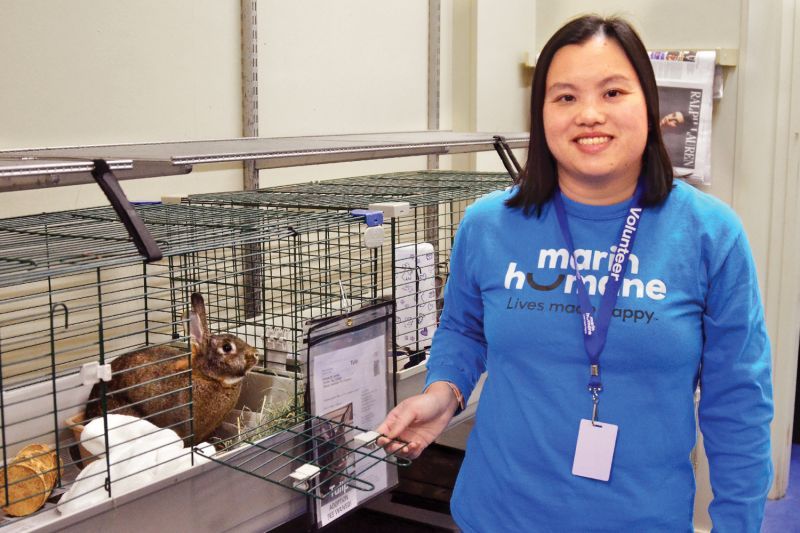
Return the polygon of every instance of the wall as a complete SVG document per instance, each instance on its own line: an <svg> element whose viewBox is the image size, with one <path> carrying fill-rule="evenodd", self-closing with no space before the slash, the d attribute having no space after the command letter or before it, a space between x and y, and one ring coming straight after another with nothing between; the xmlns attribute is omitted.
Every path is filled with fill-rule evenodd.
<svg viewBox="0 0 800 533"><path fill-rule="evenodd" d="M0 66L6 80L0 107L4 120L0 149L240 137L242 133L239 1L183 0L108 3L101 0L6 0L0 27ZM257 4L258 28L259 134L264 137L376 131L409 131L427 129L427 0L408 2L349 0L326 3L303 0L291 3L261 0ZM442 0L440 28L440 129L526 131L529 89L520 63L533 46L535 4L530 0L509 0L501 4L475 0ZM241 189L239 164L199 167L186 176L121 182L132 200L154 200L167 193ZM426 159L418 157L261 171L260 182L265 185L425 167ZM4 194L7 216L104 204L106 200L94 185L52 189L46 192L26 191ZM478 155L481 170L503 169L494 153ZM475 155L466 157L460 168L475 168ZM454 166L449 157L441 157L441 168ZM467 7L468 19L459 18Z"/></svg>
<svg viewBox="0 0 800 533"><path fill-rule="evenodd" d="M536 19L535 2L531 0L506 0L500 2L485 0L460 0L455 2L453 22L453 129L467 131L515 132L529 130L530 73L522 67L527 55L533 51ZM459 168L487 171L505 171L497 155L493 151L455 157L453 165ZM522 151L516 151L517 157L522 157Z"/></svg>
<svg viewBox="0 0 800 533"><path fill-rule="evenodd" d="M330 3L305 0L290 2L269 0L259 2L258 15L259 25L259 135L268 137L342 133L427 130L428 1L398 2L359 0L342 0ZM301 180L367 174L390 170L411 170L425 167L425 158L401 158L310 167L266 170L260 173L260 184L271 185Z"/></svg>
<svg viewBox="0 0 800 533"><path fill-rule="evenodd" d="M0 20L0 70L3 74L1 112L0 149L232 137L241 132L240 103L239 2L155 0L106 2L101 0L4 0ZM86 185L39 191L26 191L2 194L3 216L105 204L106 200L95 185ZM236 189L241 181L240 174L229 166L219 166L178 178L129 181L122 184L131 199L157 199L162 192L193 190Z"/></svg>
<svg viewBox="0 0 800 533"><path fill-rule="evenodd" d="M476 77L476 131L492 131L503 132L526 131L530 129L529 112L530 93L529 72L522 68L522 64L534 45L536 13L535 2L528 0L505 0L501 2L486 0L479 0L477 12ZM476 153L476 169L481 170L505 170L495 153ZM518 159L522 156L522 151L516 151Z"/></svg>
<svg viewBox="0 0 800 533"><path fill-rule="evenodd" d="M737 154L733 206L741 216L748 232L759 271L773 353L773 376L776 411L772 429L773 458L775 466L775 479L770 496L776 498L785 495L788 483L794 403L798 365L798 338L800 334L800 213L800 72L797 67L800 56L800 1L760 2L752 1L743 2L742 33L745 38L741 60L742 79L738 107L736 150Z"/></svg>

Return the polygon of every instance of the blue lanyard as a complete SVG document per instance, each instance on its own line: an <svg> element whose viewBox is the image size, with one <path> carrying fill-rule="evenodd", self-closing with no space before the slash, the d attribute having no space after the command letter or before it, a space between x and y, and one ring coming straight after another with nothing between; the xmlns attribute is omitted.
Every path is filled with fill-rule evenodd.
<svg viewBox="0 0 800 533"><path fill-rule="evenodd" d="M602 383L600 377L600 356L605 345L610 322L617 299L619 289L625 274L629 255L632 251L635 238L643 210L641 206L642 187L639 183L628 207L628 212L620 230L616 248L612 258L607 281L596 316L594 314L585 283L577 266L574 243L570 232L560 188L556 190L553 197L555 211L562 234L566 242L575 271L578 301L583 323L584 344L590 363L590 378L588 388L594 401L593 423L596 419L599 394L602 390Z"/></svg>

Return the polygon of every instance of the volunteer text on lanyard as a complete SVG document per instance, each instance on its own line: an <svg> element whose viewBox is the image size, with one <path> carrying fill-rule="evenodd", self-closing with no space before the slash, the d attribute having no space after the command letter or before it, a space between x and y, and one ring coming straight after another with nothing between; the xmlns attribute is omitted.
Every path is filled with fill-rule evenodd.
<svg viewBox="0 0 800 533"><path fill-rule="evenodd" d="M600 371L600 356L605 345L610 322L616 302L619 289L625 274L629 254L632 250L637 230L642 214L641 200L642 190L638 185L628 208L628 213L622 225L611 265L608 278L596 316L594 315L588 293L575 258L575 250L560 189L555 191L553 201L558 222L572 259L571 263L575 268L577 294L583 325L584 343L590 366L590 375L588 389L592 396L593 406L591 421L583 420L579 432L579 439L573 473L589 478L608 480L616 437L616 426L606 425L613 428L613 436L609 436L610 443L602 440L599 444L595 442L591 446L610 446L607 468L601 466L599 474L592 465L578 465L584 430L590 432L592 426L596 428L605 427L597 424L599 397L602 387ZM596 458L597 450L589 454Z"/></svg>

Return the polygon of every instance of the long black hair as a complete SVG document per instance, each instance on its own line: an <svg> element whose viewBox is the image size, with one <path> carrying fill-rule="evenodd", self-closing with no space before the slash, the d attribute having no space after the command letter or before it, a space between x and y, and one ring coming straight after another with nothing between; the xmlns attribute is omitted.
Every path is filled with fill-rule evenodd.
<svg viewBox="0 0 800 533"><path fill-rule="evenodd" d="M642 174L644 182L643 205L657 205L665 200L672 188L673 180L672 166L662 138L660 123L658 92L654 73L646 50L639 36L627 21L616 17L604 18L594 15L586 15L568 22L553 35L541 51L535 68L531 96L531 128L527 162L520 176L518 190L505 204L510 207L521 207L528 216L533 210L539 217L543 206L555 193L557 182L557 171L556 162L547 144L543 124L543 110L547 75L554 56L558 50L567 45L584 43L598 34L614 40L621 46L636 72L645 97L648 123L648 134L642 162Z"/></svg>

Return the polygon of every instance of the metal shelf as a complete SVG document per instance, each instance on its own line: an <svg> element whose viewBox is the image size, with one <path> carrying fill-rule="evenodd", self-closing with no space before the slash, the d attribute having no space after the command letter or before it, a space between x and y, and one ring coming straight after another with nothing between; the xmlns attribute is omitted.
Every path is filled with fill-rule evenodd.
<svg viewBox="0 0 800 533"><path fill-rule="evenodd" d="M0 192L95 182L90 173L94 166L92 161L98 159L106 160L119 179L135 179L189 173L196 164L244 161L254 161L259 169L420 155L437 155L494 150L494 134L434 131L358 134L298 137L266 138L249 138L214 140L28 149L0 151ZM528 145L528 133L503 133L512 148L523 148Z"/></svg>
<svg viewBox="0 0 800 533"><path fill-rule="evenodd" d="M18 155L14 153L0 152L0 191L30 189L69 185L93 182L91 175L94 165L91 160L62 158L53 155L53 158L41 159L37 157ZM125 160L117 160L109 161L110 168L116 172L124 173L133 169L133 161L129 159Z"/></svg>

